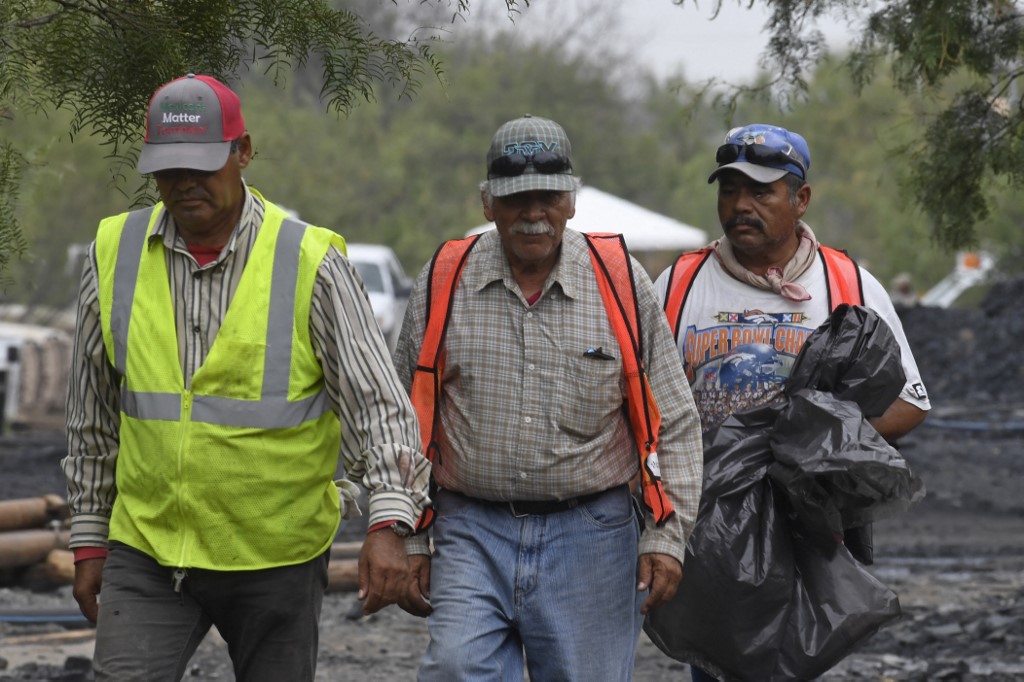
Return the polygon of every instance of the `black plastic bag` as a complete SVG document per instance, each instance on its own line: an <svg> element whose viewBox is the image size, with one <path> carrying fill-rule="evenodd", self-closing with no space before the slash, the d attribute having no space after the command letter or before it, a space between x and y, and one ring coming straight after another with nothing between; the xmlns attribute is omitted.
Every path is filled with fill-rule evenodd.
<svg viewBox="0 0 1024 682"><path fill-rule="evenodd" d="M902 458L867 422L864 414L879 415L898 395L904 382L898 345L884 321L868 309L841 306L807 339L784 395L776 402L732 415L705 436L705 478L696 527L688 545L683 579L674 600L648 615L644 629L655 644L670 657L694 664L728 679L759 680L807 679L827 671L864 639L900 615L898 597L855 560L841 543L843 529L870 521L891 510L904 508L923 497L923 489Z"/></svg>
<svg viewBox="0 0 1024 682"><path fill-rule="evenodd" d="M784 491L801 532L828 556L843 538L844 529L863 526L894 511L904 511L923 497L924 491L920 480L913 476L904 458L871 427L854 402L839 400L830 394L803 388L791 396L785 408L781 410L772 432L769 444L774 460L767 473Z"/></svg>
<svg viewBox="0 0 1024 682"><path fill-rule="evenodd" d="M902 366L900 347L885 321L870 309L843 304L837 307L826 321L808 337L796 360L786 384L786 392L790 395L800 390L808 388L832 394L837 399L855 402L866 417L880 416L898 397L906 381Z"/></svg>

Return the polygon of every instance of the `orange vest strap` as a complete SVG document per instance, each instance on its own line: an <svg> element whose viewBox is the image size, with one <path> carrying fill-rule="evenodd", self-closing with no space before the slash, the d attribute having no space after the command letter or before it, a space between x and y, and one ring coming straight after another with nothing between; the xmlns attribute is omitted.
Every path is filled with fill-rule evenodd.
<svg viewBox="0 0 1024 682"><path fill-rule="evenodd" d="M425 456L432 462L439 452L435 437L438 416L437 405L439 401L444 364L443 345L456 289L470 251L477 242L479 235L463 239L446 241L436 251L432 261L428 280L425 333L412 383L411 400L416 412L420 427ZM416 525L416 532L424 530L434 521L435 511L429 506L423 512Z"/></svg>
<svg viewBox="0 0 1024 682"><path fill-rule="evenodd" d="M859 269L855 261L844 251L819 245L819 255L825 269L827 286L828 306L830 312L843 303L851 305L864 305L862 282ZM684 306L696 275L712 253L710 246L701 249L684 253L677 258L670 272L668 290L664 306L667 318L674 337L678 340L679 327Z"/></svg>
<svg viewBox="0 0 1024 682"><path fill-rule="evenodd" d="M681 320L682 312L692 284L698 272L713 252L711 246L681 254L674 263L670 272L668 290L665 302L665 312L674 338L678 341L679 325Z"/></svg>
<svg viewBox="0 0 1024 682"><path fill-rule="evenodd" d="M845 251L819 245L819 254L826 272L829 312L834 311L839 305L844 304L863 306L864 302L863 287L859 269L856 263Z"/></svg>
<svg viewBox="0 0 1024 682"><path fill-rule="evenodd" d="M631 260L621 234L585 233L598 285L611 326L622 351L623 368L627 386L627 407L640 459L642 492L645 505L651 510L657 525L661 525L673 515L674 509L662 486L657 451L658 437L661 426L661 416L643 364L643 353L639 309Z"/></svg>

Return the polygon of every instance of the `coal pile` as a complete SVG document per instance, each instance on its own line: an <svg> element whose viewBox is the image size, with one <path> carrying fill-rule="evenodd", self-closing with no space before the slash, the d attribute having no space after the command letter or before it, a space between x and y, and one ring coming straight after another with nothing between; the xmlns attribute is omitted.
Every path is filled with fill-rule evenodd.
<svg viewBox="0 0 1024 682"><path fill-rule="evenodd" d="M1024 337L1024 276L999 282L992 286L978 309L939 309L918 306L901 310L900 317L934 406L957 404L992 405L1014 403L1024 406L1024 365L1021 348Z"/></svg>

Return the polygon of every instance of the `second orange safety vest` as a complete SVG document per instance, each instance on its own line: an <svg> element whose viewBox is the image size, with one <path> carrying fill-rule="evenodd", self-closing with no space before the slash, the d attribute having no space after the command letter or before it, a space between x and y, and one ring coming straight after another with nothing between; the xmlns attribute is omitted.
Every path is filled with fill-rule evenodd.
<svg viewBox="0 0 1024 682"><path fill-rule="evenodd" d="M841 304L845 304L862 306L864 302L863 288L859 269L855 261L844 251L819 245L818 252L826 273L829 312L833 311ZM674 338L678 339L678 333L684 305L697 274L714 251L711 246L681 254L676 260L670 272L668 290L665 299L664 309Z"/></svg>
<svg viewBox="0 0 1024 682"><path fill-rule="evenodd" d="M623 369L627 385L627 406L640 459L642 497L645 505L650 509L657 525L661 525L674 514L674 509L662 486L657 454L657 444L661 421L660 412L651 390L644 365L638 301L636 297L631 261L621 234L585 233L597 281L610 322L623 354ZM439 423L437 408L440 396L444 364L443 344L458 282L470 252L478 240L478 236L444 242L432 258L428 282L425 332L412 384L411 399L418 416L426 457L433 463L438 449L436 434ZM417 532L426 528L433 522L434 512L428 507L417 522Z"/></svg>

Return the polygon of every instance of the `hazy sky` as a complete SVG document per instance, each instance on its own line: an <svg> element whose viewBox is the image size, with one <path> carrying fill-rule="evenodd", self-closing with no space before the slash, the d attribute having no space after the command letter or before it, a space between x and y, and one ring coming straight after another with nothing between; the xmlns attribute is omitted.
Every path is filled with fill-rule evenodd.
<svg viewBox="0 0 1024 682"><path fill-rule="evenodd" d="M495 0L478 0L472 7L468 25L478 27L482 24L497 25L527 37L573 39L586 44L588 50L607 53L612 59L616 53L627 54L634 60L649 67L659 76L668 76L681 71L690 82L698 82L714 77L735 82L749 81L757 74L759 58L768 42L764 27L767 14L761 2L751 9L746 9L749 0L724 0L718 16L711 20L715 0L687 0L679 7L670 0L533 0L512 25L499 11L505 5ZM845 47L849 30L841 23L830 21L818 25L834 49Z"/></svg>
<svg viewBox="0 0 1024 682"><path fill-rule="evenodd" d="M725 0L717 17L712 21L713 0L701 0L699 10L692 0L678 7L669 0L629 0L623 3L628 9L624 15L625 29L638 32L637 53L643 63L650 65L662 76L681 66L689 80L705 80L717 75L730 80L750 80L756 73L760 56L769 40L764 28L768 15L762 2L748 10L736 0ZM842 46L847 30L838 24L828 23L820 26L831 45Z"/></svg>

